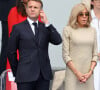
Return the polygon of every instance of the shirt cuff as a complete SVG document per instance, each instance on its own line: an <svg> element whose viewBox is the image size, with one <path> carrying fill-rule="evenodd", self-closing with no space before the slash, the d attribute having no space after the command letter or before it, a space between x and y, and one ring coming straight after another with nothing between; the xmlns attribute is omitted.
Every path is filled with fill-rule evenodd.
<svg viewBox="0 0 100 90"><path fill-rule="evenodd" d="M46 24L45 23L45 27L49 27L50 25L50 23Z"/></svg>

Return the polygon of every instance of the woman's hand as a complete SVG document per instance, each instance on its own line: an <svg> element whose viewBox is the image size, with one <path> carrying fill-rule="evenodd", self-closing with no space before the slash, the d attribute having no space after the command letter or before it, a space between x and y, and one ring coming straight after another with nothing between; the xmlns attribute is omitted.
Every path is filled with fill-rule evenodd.
<svg viewBox="0 0 100 90"><path fill-rule="evenodd" d="M86 81L86 80L84 76L84 74L82 74L82 73L78 71L76 74L77 77L80 82L81 83L87 82Z"/></svg>
<svg viewBox="0 0 100 90"><path fill-rule="evenodd" d="M86 80L87 81L91 76L93 71L91 69L88 73L84 74L84 76Z"/></svg>
<svg viewBox="0 0 100 90"><path fill-rule="evenodd" d="M90 77L92 75L92 71L87 72L89 73L83 74L79 72L77 73L77 77L81 84L82 83L86 83L86 82Z"/></svg>

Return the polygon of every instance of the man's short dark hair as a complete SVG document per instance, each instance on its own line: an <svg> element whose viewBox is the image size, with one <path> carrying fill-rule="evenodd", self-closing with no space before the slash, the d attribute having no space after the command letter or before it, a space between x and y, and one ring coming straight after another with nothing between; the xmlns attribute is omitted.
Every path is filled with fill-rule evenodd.
<svg viewBox="0 0 100 90"><path fill-rule="evenodd" d="M28 0L27 3L30 1L35 1L40 3L41 4L41 8L43 8L43 2L40 0Z"/></svg>

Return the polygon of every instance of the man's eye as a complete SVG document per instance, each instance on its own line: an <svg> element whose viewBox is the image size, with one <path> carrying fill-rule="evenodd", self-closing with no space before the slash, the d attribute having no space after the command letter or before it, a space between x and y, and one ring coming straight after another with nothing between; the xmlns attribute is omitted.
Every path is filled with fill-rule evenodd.
<svg viewBox="0 0 100 90"><path fill-rule="evenodd" d="M33 7L36 8L38 7Z"/></svg>
<svg viewBox="0 0 100 90"><path fill-rule="evenodd" d="M32 8L32 6L29 6L29 8Z"/></svg>

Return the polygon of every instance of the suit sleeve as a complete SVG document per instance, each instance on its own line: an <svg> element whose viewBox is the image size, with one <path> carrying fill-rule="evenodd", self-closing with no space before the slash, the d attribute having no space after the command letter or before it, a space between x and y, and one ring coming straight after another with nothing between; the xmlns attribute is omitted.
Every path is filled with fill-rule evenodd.
<svg viewBox="0 0 100 90"><path fill-rule="evenodd" d="M10 37L8 43L8 52L7 53L8 57L11 67L12 71L14 76L16 76L17 67L18 63L17 56L17 52L19 40L19 36L18 31L15 26L14 26Z"/></svg>
<svg viewBox="0 0 100 90"><path fill-rule="evenodd" d="M46 28L49 30L50 34L50 42L55 45L57 45L61 43L62 41L61 37L59 33L57 31L53 26L54 25L50 25L50 26Z"/></svg>

